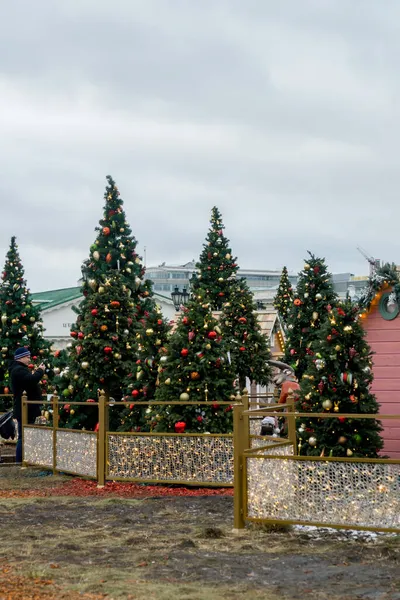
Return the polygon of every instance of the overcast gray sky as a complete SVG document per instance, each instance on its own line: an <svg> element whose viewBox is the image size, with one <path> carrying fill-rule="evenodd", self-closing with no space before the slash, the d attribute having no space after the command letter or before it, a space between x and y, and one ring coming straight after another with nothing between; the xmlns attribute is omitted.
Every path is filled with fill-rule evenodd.
<svg viewBox="0 0 400 600"><path fill-rule="evenodd" d="M210 211L215 203L221 210L234 253L242 267L300 269L307 249L325 257L332 272L368 273L368 265L355 249L359 244L376 257L400 263L399 249L400 127L400 0L55 0L12 0L0 2L0 75L0 259L3 263L11 235L17 235L29 285L33 291L75 285L102 212L105 176L110 173L117 182L140 252L147 246L147 264L180 263L198 257L208 228Z"/></svg>

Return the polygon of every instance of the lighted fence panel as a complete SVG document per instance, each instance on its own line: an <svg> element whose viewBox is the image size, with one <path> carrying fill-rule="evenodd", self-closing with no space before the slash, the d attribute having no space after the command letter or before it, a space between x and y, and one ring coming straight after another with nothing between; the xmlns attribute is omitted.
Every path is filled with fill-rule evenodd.
<svg viewBox="0 0 400 600"><path fill-rule="evenodd" d="M146 482L195 483L222 485L233 485L233 437L229 435L193 435L187 434L169 435L138 435L134 433L118 434L108 433L108 464L107 479L127 479Z"/></svg>
<svg viewBox="0 0 400 600"><path fill-rule="evenodd" d="M97 473L97 435L93 433L77 431L59 430L56 433L56 468L58 470L85 476L96 477Z"/></svg>
<svg viewBox="0 0 400 600"><path fill-rule="evenodd" d="M23 461L33 465L43 466L53 468L53 430L48 428L36 427L30 427L24 426L23 439Z"/></svg>
<svg viewBox="0 0 400 600"><path fill-rule="evenodd" d="M247 456L247 518L266 521L297 523L342 527L387 530L400 530L400 464L326 460L310 461L287 457L269 456L255 457Z"/></svg>

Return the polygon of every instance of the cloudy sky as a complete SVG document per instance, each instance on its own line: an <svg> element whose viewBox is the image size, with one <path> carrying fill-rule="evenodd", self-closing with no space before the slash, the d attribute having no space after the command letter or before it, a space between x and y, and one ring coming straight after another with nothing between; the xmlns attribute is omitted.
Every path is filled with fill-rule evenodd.
<svg viewBox="0 0 400 600"><path fill-rule="evenodd" d="M29 285L33 291L76 285L81 265L94 238L94 229L102 213L105 176L110 173L117 182L141 253L147 247L147 265L185 262L199 255L208 227L211 207L216 204L221 210L234 253L243 267L300 269L307 249L325 257L332 272L367 273L368 265L355 248L360 245L375 257L399 263L400 192L400 0L112 0L14 0L0 3L0 201L0 253L4 257L12 234L17 235Z"/></svg>

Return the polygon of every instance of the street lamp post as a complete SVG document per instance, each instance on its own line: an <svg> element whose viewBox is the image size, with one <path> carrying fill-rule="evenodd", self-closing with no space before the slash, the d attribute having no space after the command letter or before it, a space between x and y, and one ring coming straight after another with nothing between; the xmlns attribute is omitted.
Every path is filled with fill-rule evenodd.
<svg viewBox="0 0 400 600"><path fill-rule="evenodd" d="M176 286L171 294L172 300L176 311L178 312L182 306L186 306L190 297L190 294L188 293L186 288L184 288L181 292Z"/></svg>

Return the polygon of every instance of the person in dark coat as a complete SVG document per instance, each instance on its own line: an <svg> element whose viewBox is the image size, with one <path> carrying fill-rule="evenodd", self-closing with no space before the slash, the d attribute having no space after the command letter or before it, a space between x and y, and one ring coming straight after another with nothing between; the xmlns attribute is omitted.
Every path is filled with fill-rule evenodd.
<svg viewBox="0 0 400 600"><path fill-rule="evenodd" d="M18 347L14 354L14 360L10 363L9 372L11 387L13 394L13 409L14 417L18 423L18 439L16 451L16 463L22 463L22 398L23 392L26 392L28 400L42 400L42 395L39 383L45 372L45 366L43 363L32 373L28 366L31 360L30 350L25 347ZM37 416L41 415L40 405L33 404L28 406L28 423L34 423Z"/></svg>

